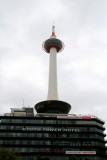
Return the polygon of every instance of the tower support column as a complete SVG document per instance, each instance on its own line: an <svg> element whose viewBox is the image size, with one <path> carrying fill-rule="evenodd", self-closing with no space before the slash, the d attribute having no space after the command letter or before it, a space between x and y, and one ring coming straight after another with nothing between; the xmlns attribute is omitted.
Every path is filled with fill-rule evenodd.
<svg viewBox="0 0 107 160"><path fill-rule="evenodd" d="M58 96L57 81L57 53L61 52L63 50L64 46L63 42L61 40L57 39L56 35L55 34L55 26L53 26L52 29L52 36L51 34L50 38L43 42L43 46L42 44L44 51L45 49L45 52L49 53L50 57L49 64L49 76L48 89L48 93L47 100L45 101L40 102L35 105L35 109L37 113L43 113L60 114L68 114L71 108L71 105L65 102L59 100Z"/></svg>
<svg viewBox="0 0 107 160"><path fill-rule="evenodd" d="M58 96L57 81L57 61L56 56L57 52L56 48L52 47L51 49L50 47L50 55L49 70L49 75L48 90L48 95L47 99L50 100L58 100Z"/></svg>

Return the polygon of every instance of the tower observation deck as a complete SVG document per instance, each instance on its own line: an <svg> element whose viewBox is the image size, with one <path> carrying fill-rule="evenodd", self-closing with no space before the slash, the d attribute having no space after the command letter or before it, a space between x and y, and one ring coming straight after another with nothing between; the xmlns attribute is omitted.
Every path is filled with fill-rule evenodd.
<svg viewBox="0 0 107 160"><path fill-rule="evenodd" d="M45 52L49 53L50 57L49 66L49 78L48 89L48 93L47 100L45 101L40 102L35 105L35 110L36 108L37 113L61 113L66 114L70 111L71 107L70 104L67 103L59 100L58 96L57 81L57 53L61 52L64 48L64 44L61 40L57 39L56 35L55 34L55 27L53 24L52 29L52 33L50 37L50 38L43 42L43 45L42 45Z"/></svg>

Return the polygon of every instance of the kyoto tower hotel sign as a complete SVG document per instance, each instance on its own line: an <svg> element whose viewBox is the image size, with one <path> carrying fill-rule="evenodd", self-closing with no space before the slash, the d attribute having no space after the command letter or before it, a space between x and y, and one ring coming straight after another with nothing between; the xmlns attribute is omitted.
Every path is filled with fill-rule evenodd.
<svg viewBox="0 0 107 160"><path fill-rule="evenodd" d="M53 26L52 29L52 34L49 39L46 40L43 44L43 48L45 51L45 52L49 53L50 57L49 68L49 77L48 92L48 96L46 101L43 101L36 104L35 107L37 113L49 113L64 114L68 114L71 108L70 104L67 103L60 100L59 100L58 96L57 81L57 53L62 51L64 47L64 45L62 41L56 38L55 31L55 26Z"/></svg>

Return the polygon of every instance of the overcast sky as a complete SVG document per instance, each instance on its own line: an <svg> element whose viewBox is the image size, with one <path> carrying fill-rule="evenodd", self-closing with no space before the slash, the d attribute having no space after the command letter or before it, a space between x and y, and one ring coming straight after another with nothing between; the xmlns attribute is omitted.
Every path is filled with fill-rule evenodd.
<svg viewBox="0 0 107 160"><path fill-rule="evenodd" d="M70 113L83 114L94 114L101 118L105 121L107 127L107 0L37 0L0 0L0 114L10 112L10 108L19 107L23 107L23 102L25 107L34 107L35 104L39 102L47 99L48 81L49 58L49 54L45 53L42 48L42 43L50 37L53 20L55 21L56 33L57 37L63 41L65 45L65 49L57 55L58 77L58 81L59 99L70 103L72 106Z"/></svg>

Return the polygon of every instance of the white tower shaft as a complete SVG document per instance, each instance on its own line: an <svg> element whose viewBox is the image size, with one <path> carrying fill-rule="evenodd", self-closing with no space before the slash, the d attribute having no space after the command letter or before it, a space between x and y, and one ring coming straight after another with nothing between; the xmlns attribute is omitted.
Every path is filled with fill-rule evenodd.
<svg viewBox="0 0 107 160"><path fill-rule="evenodd" d="M44 48L45 52L49 53L50 58L49 63L49 78L48 91L47 100L45 101L39 102L39 103L35 105L36 112L39 113L44 113L61 114L68 114L69 110L70 112L71 107L68 103L58 100L58 96L57 83L57 53L61 52L63 50L64 46L63 42L59 39L56 38L55 31L55 26L53 25L52 29L52 33L50 37L50 38L45 41L44 40L43 46L43 50Z"/></svg>
<svg viewBox="0 0 107 160"><path fill-rule="evenodd" d="M57 61L56 56L57 52L56 48L52 47L50 50L50 55L49 70L49 77L48 92L48 98L46 99L51 100L58 100L58 96L57 83Z"/></svg>

